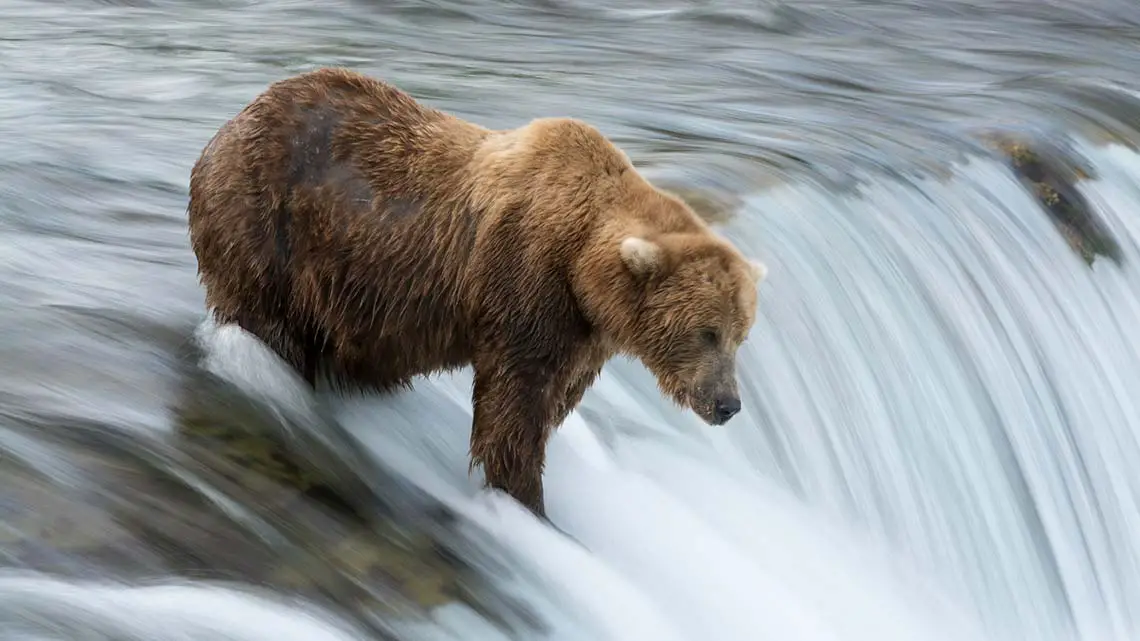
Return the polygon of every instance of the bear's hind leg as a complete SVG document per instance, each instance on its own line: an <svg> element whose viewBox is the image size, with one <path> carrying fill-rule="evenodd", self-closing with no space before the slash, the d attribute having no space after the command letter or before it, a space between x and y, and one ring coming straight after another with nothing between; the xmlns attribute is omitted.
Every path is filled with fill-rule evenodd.
<svg viewBox="0 0 1140 641"><path fill-rule="evenodd" d="M297 355L296 360L293 364L297 371L311 388L315 389L318 376L326 354L325 349L326 343L323 332L313 330L293 332L292 342L297 346L293 349Z"/></svg>
<svg viewBox="0 0 1140 641"><path fill-rule="evenodd" d="M215 308L214 313L215 322L219 325L235 324L254 336L268 347L300 375L310 386L315 388L317 372L321 356L321 345L314 340L306 340L297 333L289 331L284 323L279 321L265 321L249 314L232 314Z"/></svg>

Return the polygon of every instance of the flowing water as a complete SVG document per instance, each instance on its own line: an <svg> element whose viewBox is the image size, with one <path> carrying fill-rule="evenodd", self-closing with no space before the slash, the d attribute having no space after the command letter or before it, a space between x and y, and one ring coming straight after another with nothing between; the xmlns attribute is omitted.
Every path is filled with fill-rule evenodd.
<svg viewBox="0 0 1140 641"><path fill-rule="evenodd" d="M545 0L533 3L452 1L0 0L0 612L0 639L234 640L450 639L1111 641L1140 639L1140 351L1132 335L1140 324L1140 158L1131 146L1140 136L1140 6L1132 0L947 0L748 2ZM467 473L470 372L423 380L414 392L383 398L312 394L253 339L207 322L184 221L189 169L213 131L276 78L328 64L348 65L394 82L425 101L491 127L512 127L541 114L582 116L614 138L650 176L725 197L724 233L770 267L757 324L739 359L745 410L716 430L664 402L640 364L616 360L550 444L547 483L549 515L572 538L542 526L507 499L479 492L480 475ZM1048 206L985 141L996 130L1043 141L1082 169L1074 190L1119 246L1119 260L1085 261L1052 217Z"/></svg>

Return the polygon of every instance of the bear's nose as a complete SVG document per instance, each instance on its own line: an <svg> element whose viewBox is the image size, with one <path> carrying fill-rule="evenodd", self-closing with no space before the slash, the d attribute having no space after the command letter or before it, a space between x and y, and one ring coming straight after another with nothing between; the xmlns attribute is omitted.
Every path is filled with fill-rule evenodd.
<svg viewBox="0 0 1140 641"><path fill-rule="evenodd" d="M741 408L741 401L737 398L723 398L715 400L714 412L716 420L720 423L725 423L739 412Z"/></svg>

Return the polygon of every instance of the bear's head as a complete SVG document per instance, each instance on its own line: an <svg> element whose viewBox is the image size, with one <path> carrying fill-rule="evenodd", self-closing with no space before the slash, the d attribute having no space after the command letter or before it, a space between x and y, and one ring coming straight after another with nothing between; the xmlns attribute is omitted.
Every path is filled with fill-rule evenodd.
<svg viewBox="0 0 1140 641"><path fill-rule="evenodd" d="M757 288L767 275L766 265L747 259L728 243L705 231L696 233L664 234L652 237L628 235L621 240L618 249L622 263L636 284L639 309L630 317L636 319L622 341L626 351L637 357L655 376L662 391L678 403L690 408L708 424L723 425L741 409L736 376L736 355L754 323L757 301Z"/></svg>

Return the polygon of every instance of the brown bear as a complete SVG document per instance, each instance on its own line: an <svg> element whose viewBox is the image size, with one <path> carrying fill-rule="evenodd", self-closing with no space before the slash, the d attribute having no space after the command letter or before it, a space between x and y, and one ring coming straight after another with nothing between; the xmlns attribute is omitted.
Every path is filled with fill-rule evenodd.
<svg viewBox="0 0 1140 641"><path fill-rule="evenodd" d="M619 149L593 127L571 118L544 118L512 130L490 130L422 104L389 84L343 68L311 71L273 84L214 134L191 171L188 213L190 236L207 302L218 323L234 323L260 338L314 386L320 377L337 389L386 391L409 386L415 377L472 365L474 372L471 466L482 464L486 486L505 491L539 516L545 516L542 482L547 437L579 402L609 358L620 353L637 358L654 374L663 392L710 424L722 425L740 410L734 356L754 322L758 285L767 271L716 234L682 200L649 184Z"/></svg>

